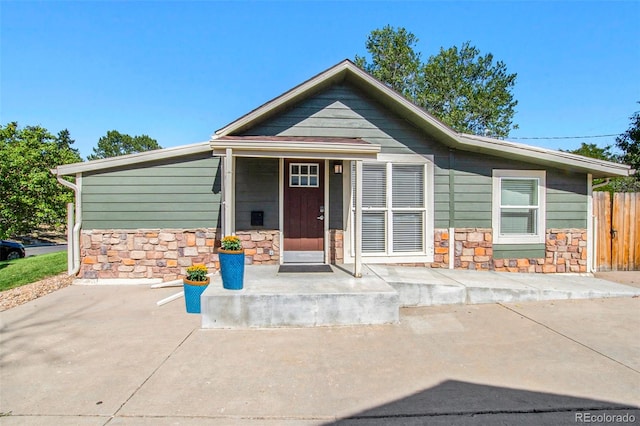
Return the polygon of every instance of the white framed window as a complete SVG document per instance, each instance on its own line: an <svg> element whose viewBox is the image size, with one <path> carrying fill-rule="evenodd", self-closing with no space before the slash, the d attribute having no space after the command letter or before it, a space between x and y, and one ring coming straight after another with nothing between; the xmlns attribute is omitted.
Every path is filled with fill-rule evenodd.
<svg viewBox="0 0 640 426"><path fill-rule="evenodd" d="M289 176L289 187L319 187L319 165L316 163L290 163Z"/></svg>
<svg viewBox="0 0 640 426"><path fill-rule="evenodd" d="M497 244L520 244L545 243L545 204L546 172L539 170L493 170L493 206L492 210L493 242Z"/></svg>
<svg viewBox="0 0 640 426"><path fill-rule="evenodd" d="M406 163L377 162L373 163L363 163L362 176L362 256L417 255L425 255L427 250L426 236L427 232L427 206L426 185L427 165L423 163L418 164ZM355 167L352 167L352 193L355 193ZM351 212L355 208L352 196Z"/></svg>

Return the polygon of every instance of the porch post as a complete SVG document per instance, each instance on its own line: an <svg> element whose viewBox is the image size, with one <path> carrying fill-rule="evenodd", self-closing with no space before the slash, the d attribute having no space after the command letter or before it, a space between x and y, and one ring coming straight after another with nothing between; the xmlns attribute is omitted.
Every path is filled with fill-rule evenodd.
<svg viewBox="0 0 640 426"><path fill-rule="evenodd" d="M233 171L232 148L226 148L224 159L224 178L223 180L224 186L223 190L224 206L223 236L228 236L232 234L232 216L234 211L233 188L233 177L234 169Z"/></svg>
<svg viewBox="0 0 640 426"><path fill-rule="evenodd" d="M585 249L587 250L587 273L592 273L596 271L595 256L597 252L597 238L594 238L594 230L598 228L593 223L597 223L597 219L593 212L593 176L590 172L587 176L587 209L588 213L587 228L587 245Z"/></svg>
<svg viewBox="0 0 640 426"><path fill-rule="evenodd" d="M354 242L353 240L354 248L354 276L358 278L362 277L362 261L361 257L362 247L362 168L362 160L357 160L355 166L355 203L354 226Z"/></svg>

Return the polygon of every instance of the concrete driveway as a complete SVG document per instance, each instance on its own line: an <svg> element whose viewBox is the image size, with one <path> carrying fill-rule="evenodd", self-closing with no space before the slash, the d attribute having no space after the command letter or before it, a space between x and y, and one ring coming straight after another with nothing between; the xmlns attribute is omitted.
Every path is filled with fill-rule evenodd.
<svg viewBox="0 0 640 426"><path fill-rule="evenodd" d="M175 293L176 288L150 290L147 286L71 286L1 314L0 371L0 423L4 425L171 425L211 425L422 424L575 424L577 415L622 415L640 417L640 298L625 298L403 308L400 325L238 330L200 330L200 315L186 314L182 299L157 308L156 301Z"/></svg>

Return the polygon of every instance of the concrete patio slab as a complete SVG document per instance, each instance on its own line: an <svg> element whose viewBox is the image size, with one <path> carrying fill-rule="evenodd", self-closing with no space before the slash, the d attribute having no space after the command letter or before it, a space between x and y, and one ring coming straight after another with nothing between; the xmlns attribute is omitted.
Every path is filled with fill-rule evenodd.
<svg viewBox="0 0 640 426"><path fill-rule="evenodd" d="M145 286L71 286L0 314L0 409L2 425L72 424L211 425L280 424L288 425L353 424L469 424L469 419L480 419L485 423L574 424L577 412L633 414L640 420L640 317L640 297L469 305L449 305L400 309L400 324L387 325L235 330L202 330L199 316L186 314L183 299L158 307L155 302L177 291L170 288L152 290Z"/></svg>
<svg viewBox="0 0 640 426"><path fill-rule="evenodd" d="M589 276L569 275L555 275L552 277L540 276L531 276L532 274L514 274L513 281L523 283L538 290L539 294L538 300L577 299L602 298L613 297L630 297L636 295L640 295L640 289L635 287L605 280Z"/></svg>
<svg viewBox="0 0 640 426"><path fill-rule="evenodd" d="M368 265L366 267L394 288L398 293L400 306L425 306L449 304L461 304L466 303L466 289L463 285L433 269L384 265Z"/></svg>
<svg viewBox="0 0 640 426"><path fill-rule="evenodd" d="M155 306L157 299L175 293L175 289L150 290L147 286L116 287L112 286L71 286L2 313L0 317L1 338L0 343L0 412L39 412L45 415L106 416L118 411L126 394L132 395L140 385L180 342L199 325L199 319L184 314L184 303L175 302L174 309L160 309Z"/></svg>
<svg viewBox="0 0 640 426"><path fill-rule="evenodd" d="M609 299L578 300L557 302L545 302L533 304L511 304L507 305L510 309L575 341L582 343L613 360L623 363L634 370L640 372L640 311L632 312L628 316L625 310L630 306L627 299L621 298ZM580 317L581 327L571 326L571 318ZM618 332L634 337L628 340L618 340ZM589 315L580 314L584 310L588 311ZM638 302L637 298L632 300ZM640 390L640 380L638 386Z"/></svg>

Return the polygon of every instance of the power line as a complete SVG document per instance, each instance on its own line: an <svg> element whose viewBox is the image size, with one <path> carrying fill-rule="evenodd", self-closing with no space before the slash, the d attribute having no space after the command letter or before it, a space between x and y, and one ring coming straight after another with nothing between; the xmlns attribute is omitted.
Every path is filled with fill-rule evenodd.
<svg viewBox="0 0 640 426"><path fill-rule="evenodd" d="M578 139L599 138L617 136L621 134L605 134L603 135L599 135L577 136L563 136L541 137L510 137L507 139L524 140L545 140L568 139Z"/></svg>

